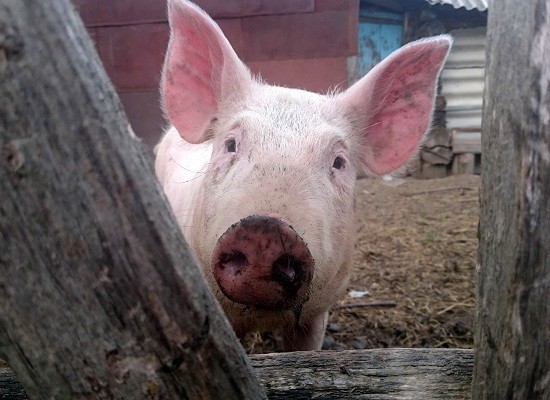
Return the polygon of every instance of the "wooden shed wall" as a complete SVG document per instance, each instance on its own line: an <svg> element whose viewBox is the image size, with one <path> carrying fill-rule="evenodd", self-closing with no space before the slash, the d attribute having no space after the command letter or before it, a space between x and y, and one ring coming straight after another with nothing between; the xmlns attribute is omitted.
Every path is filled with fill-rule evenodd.
<svg viewBox="0 0 550 400"><path fill-rule="evenodd" d="M465 106L460 92L465 90L464 84L468 84L468 69L462 68L457 70L457 66L462 67L471 57L469 45L465 46L464 40L456 35L459 30L475 31L484 30L487 23L487 12L480 12L476 9L469 11L464 8L455 9L452 5L430 5L426 2L423 7L409 10L406 19L404 35L404 43L428 36L449 33L456 39L442 74L442 85L440 95L437 99L434 119L432 129L428 134L416 168L415 176L426 178L441 178L450 174L479 173L479 155L457 144L453 129L466 126L464 119L457 124L456 107L457 99L461 106ZM478 121L477 136L468 134L465 141L463 136L458 137L461 143L468 146L479 137L480 121ZM483 46L475 46L474 51L477 64L485 57L485 50ZM482 85L476 87L478 104L477 117L481 119L481 95ZM477 33L475 42L483 42L483 35ZM478 84L483 83L478 79L473 83ZM456 81L460 85L453 85Z"/></svg>
<svg viewBox="0 0 550 400"><path fill-rule="evenodd" d="M347 87L349 58L357 55L357 35L359 0L195 0L198 4L216 20L242 60L268 83L296 87L319 92L325 92L335 86ZM94 42L105 68L120 96L134 130L149 146L153 146L158 140L166 123L162 117L158 92L160 73L169 35L165 0L73 0Z"/></svg>

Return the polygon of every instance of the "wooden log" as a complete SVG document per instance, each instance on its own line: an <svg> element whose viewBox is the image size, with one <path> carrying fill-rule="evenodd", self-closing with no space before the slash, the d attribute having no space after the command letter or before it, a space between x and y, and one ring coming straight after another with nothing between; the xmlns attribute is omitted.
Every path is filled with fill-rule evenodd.
<svg viewBox="0 0 550 400"><path fill-rule="evenodd" d="M424 162L422 166L422 178L426 179L430 179L443 178L447 176L447 167L444 165L432 165L428 163Z"/></svg>
<svg viewBox="0 0 550 400"><path fill-rule="evenodd" d="M472 175L475 171L475 154L471 153L466 153L462 154L456 154L453 159L452 172L455 175L467 174Z"/></svg>
<svg viewBox="0 0 550 400"><path fill-rule="evenodd" d="M433 165L446 165L450 163L453 157L453 155L450 149L451 148L438 146L439 147L428 148L424 148L421 155L422 160L427 163Z"/></svg>
<svg viewBox="0 0 550 400"><path fill-rule="evenodd" d="M69 0L4 0L0 2L0 355L14 371L32 399L138 399L145 398L222 399L264 398L264 394L243 351L194 262L156 180L148 154L138 140L133 136L119 101Z"/></svg>
<svg viewBox="0 0 550 400"><path fill-rule="evenodd" d="M321 400L338 399L416 399L429 400L442 399L449 400L470 398L470 394L473 358L473 351L461 349L393 349L309 352L257 355L251 357L252 362L270 400L289 399L317 399Z"/></svg>
<svg viewBox="0 0 550 400"><path fill-rule="evenodd" d="M2 366L2 362L0 360L0 399L11 400L27 400L28 398L23 388L16 378L12 371L8 368Z"/></svg>
<svg viewBox="0 0 550 400"><path fill-rule="evenodd" d="M492 2L488 23L488 49L482 132L483 149L479 257L480 266L478 274L475 344L476 354L473 393L475 399L550 399L550 106L550 0L526 0L519 3L515 0Z"/></svg>
<svg viewBox="0 0 550 400"><path fill-rule="evenodd" d="M280 400L316 399L320 400L345 399L386 399L458 400L469 399L473 365L473 351L468 349L393 349L305 352L253 355L251 360L270 400ZM4 375L4 380L13 386L17 385L12 376ZM3 375L7 373L0 368L0 383Z"/></svg>

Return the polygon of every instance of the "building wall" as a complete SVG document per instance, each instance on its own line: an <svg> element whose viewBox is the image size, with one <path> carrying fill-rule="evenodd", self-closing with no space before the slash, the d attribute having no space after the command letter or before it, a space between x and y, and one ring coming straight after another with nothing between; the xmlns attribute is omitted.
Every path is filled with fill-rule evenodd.
<svg viewBox="0 0 550 400"><path fill-rule="evenodd" d="M450 5L424 5L423 7L407 12L405 23L404 42L408 42L422 37L450 33L456 40L441 77L440 94L437 99L432 129L428 134L417 167L417 176L428 178L444 177L452 173L473 173L479 170L479 155L477 151L464 155L463 150L474 147L472 141L480 137L481 108L483 84L483 67L485 52L483 44L485 28L487 20L487 12L469 11L464 8L456 9ZM457 141L453 136L457 127L468 129L472 135L466 136L460 131Z"/></svg>
<svg viewBox="0 0 550 400"><path fill-rule="evenodd" d="M347 87L349 77L348 69L357 53L357 35L359 0L195 0L198 4L216 20L239 56L255 74L259 74L268 83L305 89L323 93L336 86ZM152 146L157 142L166 124L162 117L158 89L162 64L169 36L165 0L73 0L95 44L99 55L120 97L135 132L147 145Z"/></svg>
<svg viewBox="0 0 550 400"><path fill-rule="evenodd" d="M471 130L479 133L481 129L482 107L484 84L486 49L486 27L479 27L450 31L454 38L454 44L442 74L442 89L441 94L446 98L446 125L448 129Z"/></svg>

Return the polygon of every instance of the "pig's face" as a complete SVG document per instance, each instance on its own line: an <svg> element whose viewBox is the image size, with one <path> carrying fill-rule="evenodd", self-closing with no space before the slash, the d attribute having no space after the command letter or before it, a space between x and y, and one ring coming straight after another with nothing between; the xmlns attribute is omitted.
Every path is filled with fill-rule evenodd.
<svg viewBox="0 0 550 400"><path fill-rule="evenodd" d="M319 335L312 341L310 330L323 331L324 315L346 286L354 239L353 196L356 176L383 176L400 169L416 152L430 124L436 92L436 83L451 44L450 36L442 36L412 43L393 53L350 88L338 94L324 96L299 90L269 86L257 81L239 59L217 25L193 4L180 0L168 0L171 35L163 72L162 85L163 102L167 116L181 138L174 146L165 145L157 160L157 169L174 210L186 209L191 218L180 217L185 234L213 289L237 331L294 323L293 334L300 331L305 339L292 335L291 348L319 348ZM206 165L197 165L196 182L181 186L161 175L188 159L193 160L206 147L212 154Z"/></svg>
<svg viewBox="0 0 550 400"><path fill-rule="evenodd" d="M350 123L335 107L333 98L302 91L258 84L241 102L230 104L228 112L221 112L210 128L213 136L213 150L211 160L204 178L204 191L202 200L195 210L194 224L205 229L197 230L193 240L201 264L210 266L218 240L232 225L249 216L268 216L278 218L293 228L306 244L314 261L314 274L307 294L308 300L307 309L326 309L341 293L346 284L355 233L353 209L354 186L357 174L358 155L349 150L358 147ZM210 281L214 281L211 268L207 268L206 273Z"/></svg>

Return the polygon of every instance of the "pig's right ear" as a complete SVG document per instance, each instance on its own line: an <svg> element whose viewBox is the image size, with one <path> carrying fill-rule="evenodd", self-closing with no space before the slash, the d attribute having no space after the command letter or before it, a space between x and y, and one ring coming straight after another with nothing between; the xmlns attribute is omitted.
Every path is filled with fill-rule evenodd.
<svg viewBox="0 0 550 400"><path fill-rule="evenodd" d="M355 115L355 119L362 143L363 162L370 174L381 175L390 174L404 165L416 152L430 126L437 92L437 82L452 43L452 38L446 34L410 43L390 55L339 97L338 101L350 111L350 115Z"/></svg>
<svg viewBox="0 0 550 400"><path fill-rule="evenodd" d="M252 83L252 78L246 66L241 62L219 27L209 16L192 3L182 0L168 0L168 13L171 31L170 39L163 69L161 88L163 104L166 115L184 140L193 143L200 143L207 139L204 131L215 117L221 102L228 101L246 92Z"/></svg>

